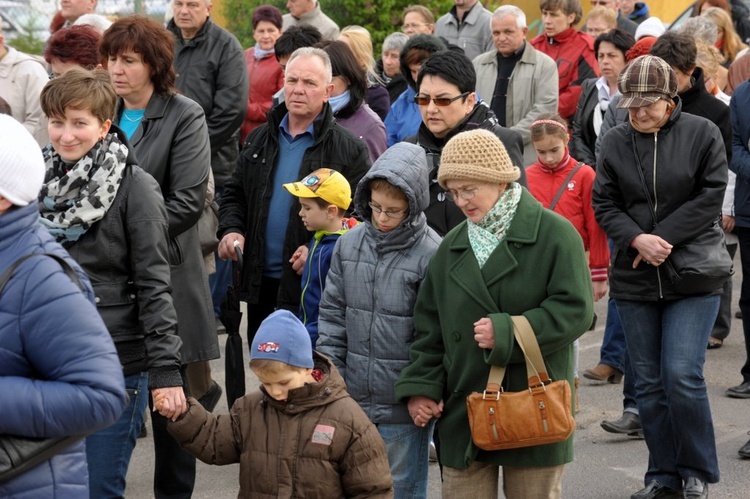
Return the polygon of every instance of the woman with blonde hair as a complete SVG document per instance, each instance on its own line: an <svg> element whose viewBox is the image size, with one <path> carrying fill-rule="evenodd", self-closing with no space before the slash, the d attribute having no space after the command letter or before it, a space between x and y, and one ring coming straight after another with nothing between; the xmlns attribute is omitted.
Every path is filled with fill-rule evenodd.
<svg viewBox="0 0 750 499"><path fill-rule="evenodd" d="M724 59L719 51L716 47L696 39L697 56L696 54L696 66L703 69L704 81L705 86L708 92L729 106L730 96L724 93L722 89L726 86L727 80L728 70L721 65Z"/></svg>
<svg viewBox="0 0 750 499"><path fill-rule="evenodd" d="M747 45L744 44L735 30L730 15L723 9L717 7L713 7L704 11L701 15L709 18L717 25L719 33L716 45L724 58L723 66L728 67L742 50L746 49Z"/></svg>
<svg viewBox="0 0 750 499"><path fill-rule="evenodd" d="M361 26L355 25L351 25L342 29L338 40L346 43L350 48L359 64L365 72L367 77L368 86L366 94L366 102L375 113L384 121L390 109L390 98L387 90L382 84L375 71L375 64L372 41L369 31Z"/></svg>

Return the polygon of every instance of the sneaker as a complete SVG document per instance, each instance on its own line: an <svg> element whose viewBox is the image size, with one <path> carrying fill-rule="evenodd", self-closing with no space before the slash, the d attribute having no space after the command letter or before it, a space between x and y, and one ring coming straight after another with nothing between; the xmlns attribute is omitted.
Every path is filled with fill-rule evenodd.
<svg viewBox="0 0 750 499"><path fill-rule="evenodd" d="M689 477L684 484L682 497L685 499L708 499L708 484L695 477Z"/></svg>

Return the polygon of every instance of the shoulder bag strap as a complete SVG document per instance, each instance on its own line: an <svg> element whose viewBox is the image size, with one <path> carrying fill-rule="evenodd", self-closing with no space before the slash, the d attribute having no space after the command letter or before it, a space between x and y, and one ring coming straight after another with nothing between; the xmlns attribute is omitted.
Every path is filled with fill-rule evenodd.
<svg viewBox="0 0 750 499"><path fill-rule="evenodd" d="M577 172L583 165L583 162L579 162L570 173L560 187L558 191L550 204L548 208L549 210L553 210L556 205L564 192L567 185Z"/></svg>
<svg viewBox="0 0 750 499"><path fill-rule="evenodd" d="M550 382L539 346L531 326L525 316L512 316L514 328L514 336L526 359L527 375L530 387ZM492 365L490 371L487 384L488 390L499 391L503 379L507 368L503 366Z"/></svg>
<svg viewBox="0 0 750 499"><path fill-rule="evenodd" d="M82 290L85 289L79 277L76 272L64 258L52 253L33 253L20 258L9 267L0 277L0 295L15 271L27 260L35 256L42 255L49 256L58 262L62 267L67 276Z"/></svg>

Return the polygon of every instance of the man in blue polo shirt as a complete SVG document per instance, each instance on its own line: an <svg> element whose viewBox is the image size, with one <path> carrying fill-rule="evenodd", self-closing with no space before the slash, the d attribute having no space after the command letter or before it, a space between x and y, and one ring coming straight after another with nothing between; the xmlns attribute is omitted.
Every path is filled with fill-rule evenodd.
<svg viewBox="0 0 750 499"><path fill-rule="evenodd" d="M297 251L304 252L310 236L297 213L299 209L298 201L282 188L283 184L298 181L318 168L325 167L340 171L351 184L352 193L371 165L365 144L335 123L328 101L333 89L332 71L329 56L320 49L305 47L294 52L287 63L284 82L285 101L270 112L268 122L252 131L247 138L232 178L228 181L220 207L219 256L225 259L236 259L234 248L237 241L245 254L243 297L248 303L248 339L250 344L261 321L278 307L297 313L299 306L301 265L305 262L304 253L300 259Z"/></svg>

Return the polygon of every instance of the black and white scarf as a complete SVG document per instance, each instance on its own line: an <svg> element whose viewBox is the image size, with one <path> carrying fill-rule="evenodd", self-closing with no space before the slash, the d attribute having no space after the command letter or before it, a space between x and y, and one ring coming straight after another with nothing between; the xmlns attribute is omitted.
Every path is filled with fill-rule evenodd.
<svg viewBox="0 0 750 499"><path fill-rule="evenodd" d="M50 144L43 151L46 168L45 181L39 195L40 221L63 246L69 247L83 235L95 223L104 217L116 197L122 178L128 154L128 148L120 142L116 134L109 134L100 141L82 158L72 165L65 162Z"/></svg>

